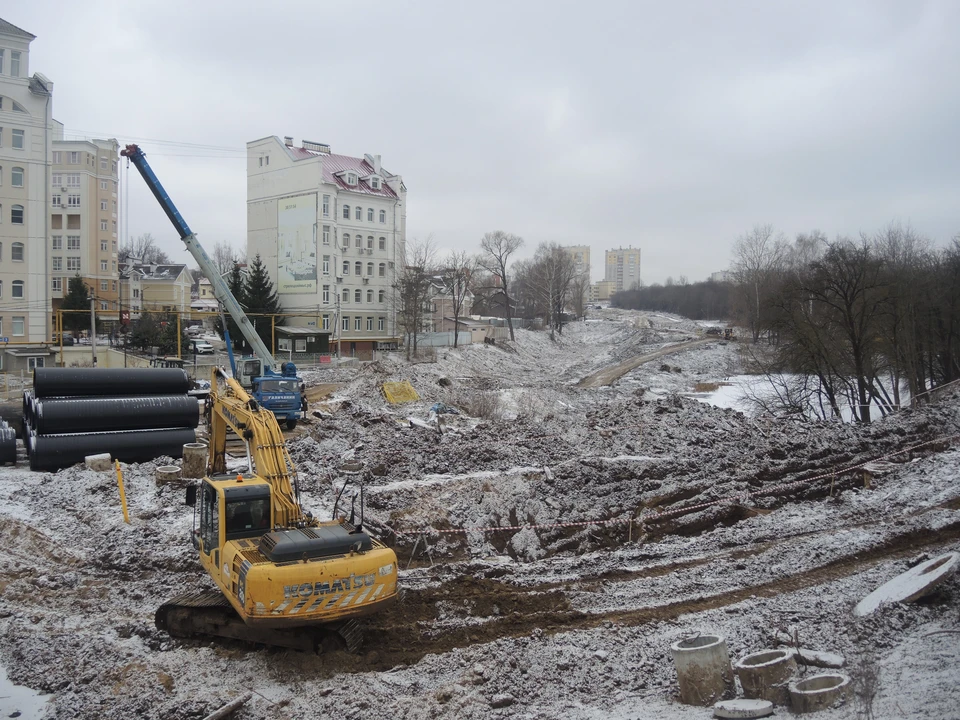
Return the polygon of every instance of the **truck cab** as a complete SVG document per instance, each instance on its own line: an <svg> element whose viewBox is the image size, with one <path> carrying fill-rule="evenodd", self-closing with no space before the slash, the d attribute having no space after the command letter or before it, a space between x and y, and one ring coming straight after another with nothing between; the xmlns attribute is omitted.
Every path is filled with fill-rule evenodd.
<svg viewBox="0 0 960 720"><path fill-rule="evenodd" d="M285 422L288 429L295 428L302 409L303 399L301 392L301 382L293 363L282 363L280 375L269 369L265 371L261 359L246 358L236 361L236 378L241 385L250 392L260 405L269 410L277 417L278 422Z"/></svg>

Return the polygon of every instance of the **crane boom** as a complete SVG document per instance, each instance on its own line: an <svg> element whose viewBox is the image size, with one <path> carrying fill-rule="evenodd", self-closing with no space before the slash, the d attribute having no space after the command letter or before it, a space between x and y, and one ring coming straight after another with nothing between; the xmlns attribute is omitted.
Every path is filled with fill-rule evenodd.
<svg viewBox="0 0 960 720"><path fill-rule="evenodd" d="M138 170L149 188L176 229L185 245L198 264L200 269L212 285L214 296L224 307L238 326L244 338L250 345L255 355L263 362L265 370L273 371L275 364L274 358L255 330L225 281L216 268L194 233L190 229L147 161L145 154L136 144L129 144L119 153L130 160Z"/></svg>

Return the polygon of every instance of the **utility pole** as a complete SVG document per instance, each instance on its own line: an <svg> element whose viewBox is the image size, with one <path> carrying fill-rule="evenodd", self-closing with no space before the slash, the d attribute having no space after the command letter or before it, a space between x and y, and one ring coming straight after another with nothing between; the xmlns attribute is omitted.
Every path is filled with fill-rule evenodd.
<svg viewBox="0 0 960 720"><path fill-rule="evenodd" d="M90 298L90 307L91 327L90 334L92 354L92 364L95 369L97 366L97 362L96 345L97 341L96 332L95 307L96 298Z"/></svg>

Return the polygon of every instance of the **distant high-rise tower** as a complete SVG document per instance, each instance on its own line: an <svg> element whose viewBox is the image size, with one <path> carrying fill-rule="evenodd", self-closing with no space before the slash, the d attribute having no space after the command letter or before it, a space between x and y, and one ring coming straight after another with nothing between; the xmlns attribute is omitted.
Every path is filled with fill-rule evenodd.
<svg viewBox="0 0 960 720"><path fill-rule="evenodd" d="M630 247L605 251L605 280L613 283L617 292L636 288L640 286L640 272L641 250Z"/></svg>

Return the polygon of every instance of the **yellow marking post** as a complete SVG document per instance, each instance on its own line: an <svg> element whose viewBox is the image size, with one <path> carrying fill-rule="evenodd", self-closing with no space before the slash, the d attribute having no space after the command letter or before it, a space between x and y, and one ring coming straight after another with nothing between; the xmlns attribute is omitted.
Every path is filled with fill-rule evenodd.
<svg viewBox="0 0 960 720"><path fill-rule="evenodd" d="M123 482L122 473L119 461L117 460L115 464L116 471L121 502L124 520L128 525L130 522L127 507Z"/></svg>
<svg viewBox="0 0 960 720"><path fill-rule="evenodd" d="M393 382L383 383L382 390L387 401L393 404L398 404L420 400L420 398L416 391L407 380L402 382Z"/></svg>

